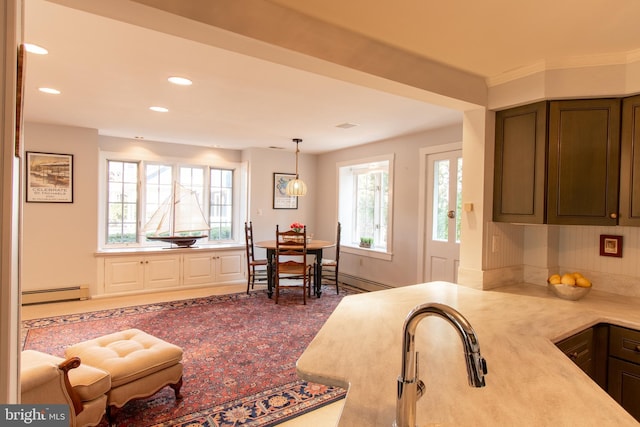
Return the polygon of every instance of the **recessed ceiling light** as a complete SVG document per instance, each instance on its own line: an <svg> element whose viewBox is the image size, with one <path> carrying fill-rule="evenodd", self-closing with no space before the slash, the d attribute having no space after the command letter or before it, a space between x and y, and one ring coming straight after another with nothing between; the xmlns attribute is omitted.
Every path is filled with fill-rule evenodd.
<svg viewBox="0 0 640 427"><path fill-rule="evenodd" d="M60 94L61 92L59 90L51 88L43 87L42 87L38 89L40 91L49 94Z"/></svg>
<svg viewBox="0 0 640 427"><path fill-rule="evenodd" d="M173 76L168 78L168 81L174 84L178 85L187 86L192 85L192 81L189 79L183 77Z"/></svg>
<svg viewBox="0 0 640 427"><path fill-rule="evenodd" d="M153 106L149 107L150 110L158 112L167 112L169 111L168 108L157 106Z"/></svg>
<svg viewBox="0 0 640 427"><path fill-rule="evenodd" d="M337 125L336 126L336 127L344 129L347 129L358 126L359 125L352 123L350 123L346 122L348 123L344 123Z"/></svg>
<svg viewBox="0 0 640 427"><path fill-rule="evenodd" d="M25 43L24 46L27 52L28 52L40 55L44 55L48 54L48 50L40 46L33 44L29 43Z"/></svg>

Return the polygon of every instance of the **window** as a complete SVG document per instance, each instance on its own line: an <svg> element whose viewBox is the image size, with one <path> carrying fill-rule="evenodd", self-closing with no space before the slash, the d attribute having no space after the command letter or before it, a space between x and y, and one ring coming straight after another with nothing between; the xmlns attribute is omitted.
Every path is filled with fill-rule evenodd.
<svg viewBox="0 0 640 427"><path fill-rule="evenodd" d="M339 184L338 207L338 216L343 228L341 244L348 248L367 247L367 251L374 252L391 253L390 247L392 202L393 155L388 155L351 162L347 162L338 164L338 180Z"/></svg>
<svg viewBox="0 0 640 427"><path fill-rule="evenodd" d="M462 156L455 159L450 159L436 160L433 167L433 210L432 214L434 219L433 222L432 239L438 241L448 241L452 240L456 243L460 243L460 237L462 210ZM449 227L451 215L452 197L455 197L455 228L454 239L450 239L450 232ZM455 180L452 181L452 174L455 174Z"/></svg>
<svg viewBox="0 0 640 427"><path fill-rule="evenodd" d="M138 162L108 161L108 168L107 199L107 235L106 242L110 244L123 243L137 242L138 203Z"/></svg>
<svg viewBox="0 0 640 427"><path fill-rule="evenodd" d="M238 238L234 233L240 220L237 204L240 199L237 182L242 180L237 168L231 167L221 168L199 165L185 165L174 162L155 162L119 160L120 154L106 152L103 156L107 169L106 192L100 199L106 204L106 217L100 222L104 224L104 239L101 244L107 246L151 246L160 244L145 240L144 226L158 209L172 194L174 181L194 192L198 203L208 220L210 228L208 241L215 242L233 241Z"/></svg>
<svg viewBox="0 0 640 427"><path fill-rule="evenodd" d="M223 240L230 239L232 235L233 201L233 171L221 169L211 169L210 173L211 177L210 181L211 183L210 208L209 223L211 227L210 236L212 240Z"/></svg>

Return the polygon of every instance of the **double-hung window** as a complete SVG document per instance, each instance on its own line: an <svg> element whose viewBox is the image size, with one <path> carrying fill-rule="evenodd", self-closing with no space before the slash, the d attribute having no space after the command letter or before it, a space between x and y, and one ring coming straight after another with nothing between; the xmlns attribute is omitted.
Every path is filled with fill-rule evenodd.
<svg viewBox="0 0 640 427"><path fill-rule="evenodd" d="M347 252L352 248L365 248L372 257L391 253L391 217L393 200L392 196L393 182L393 155L387 155L347 162L338 163L338 216L342 226L342 234L341 243Z"/></svg>
<svg viewBox="0 0 640 427"><path fill-rule="evenodd" d="M116 161L109 161L107 169L108 170L107 189L107 207L106 244L124 244L133 243L137 242L138 204L138 162Z"/></svg>
<svg viewBox="0 0 640 427"><path fill-rule="evenodd" d="M219 167L203 165L192 165L169 161L122 160L118 158L111 159L105 154L107 175L105 197L101 199L107 205L103 223L104 237L101 244L107 247L114 246L151 246L159 244L146 240L145 225L164 202L173 194L175 182L193 193L209 225L208 239L211 243L233 241L236 237L239 219L237 201L240 200L238 184L241 180L239 168L231 166Z"/></svg>

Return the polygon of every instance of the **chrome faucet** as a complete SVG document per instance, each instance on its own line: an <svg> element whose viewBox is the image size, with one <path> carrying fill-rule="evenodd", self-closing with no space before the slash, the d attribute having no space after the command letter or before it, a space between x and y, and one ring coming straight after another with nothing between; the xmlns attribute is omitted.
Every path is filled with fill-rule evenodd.
<svg viewBox="0 0 640 427"><path fill-rule="evenodd" d="M435 303L426 303L416 307L410 312L405 320L403 328L402 361L402 374L398 377L397 392L396 418L393 427L416 427L416 402L424 394L425 385L418 377L418 354L415 350L415 331L420 321L430 315L436 315L443 318L456 328L463 343L467 372L470 386L477 387L485 386L484 376L488 373L485 359L481 356L479 344L476 334L467 320L456 310L446 305Z"/></svg>

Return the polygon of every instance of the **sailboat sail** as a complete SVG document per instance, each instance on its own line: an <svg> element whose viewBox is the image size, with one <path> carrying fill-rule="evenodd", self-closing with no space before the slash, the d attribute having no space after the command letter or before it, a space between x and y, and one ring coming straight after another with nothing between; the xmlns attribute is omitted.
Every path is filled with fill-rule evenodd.
<svg viewBox="0 0 640 427"><path fill-rule="evenodd" d="M172 195L162 203L144 227L145 233L151 233L151 236L147 236L148 239L165 241L173 243L177 243L183 238L191 237L192 239L206 237L206 235L192 236L191 234L196 232L209 231L210 228L199 204L195 192L184 187L177 183L174 183L174 189Z"/></svg>

